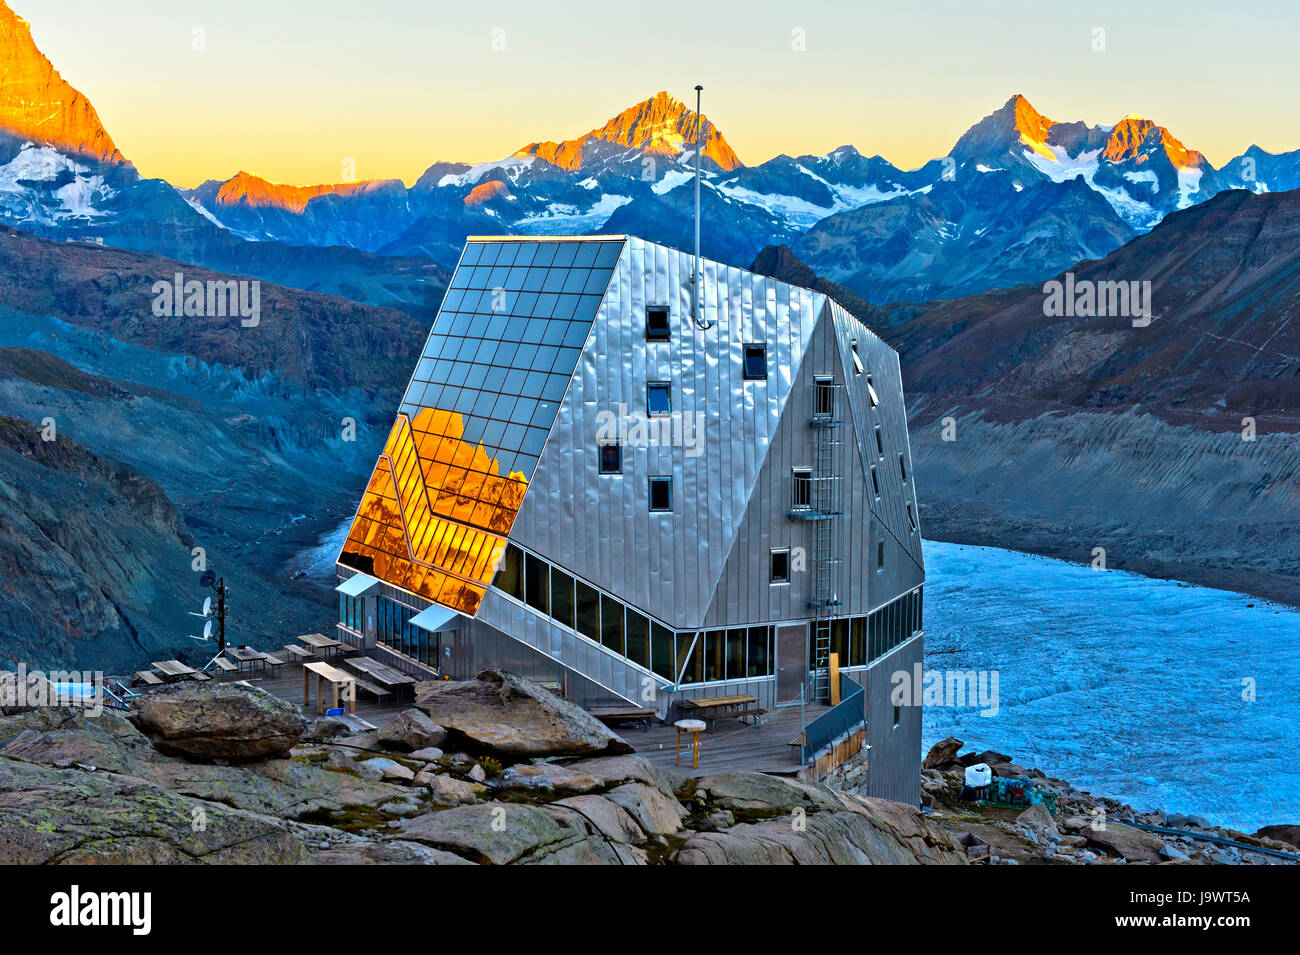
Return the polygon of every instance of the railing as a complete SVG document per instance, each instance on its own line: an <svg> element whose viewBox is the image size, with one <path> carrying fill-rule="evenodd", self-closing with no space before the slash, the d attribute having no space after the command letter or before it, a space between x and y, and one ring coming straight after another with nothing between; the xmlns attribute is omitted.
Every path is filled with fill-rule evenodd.
<svg viewBox="0 0 1300 955"><path fill-rule="evenodd" d="M807 764L819 754L866 723L865 708L865 689L847 674L841 673L841 701L806 726L803 732L802 763Z"/></svg>

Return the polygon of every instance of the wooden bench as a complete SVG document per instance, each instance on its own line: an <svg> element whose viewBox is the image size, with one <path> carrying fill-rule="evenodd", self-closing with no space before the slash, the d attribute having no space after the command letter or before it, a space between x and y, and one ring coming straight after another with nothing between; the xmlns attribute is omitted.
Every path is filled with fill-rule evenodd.
<svg viewBox="0 0 1300 955"><path fill-rule="evenodd" d="M377 700L381 700L385 696L390 695L391 691L380 687L359 678L355 678L354 682L357 689L371 693Z"/></svg>
<svg viewBox="0 0 1300 955"><path fill-rule="evenodd" d="M285 660L282 660L269 654L263 654L265 665L270 666L273 671L273 676L280 666L285 665Z"/></svg>
<svg viewBox="0 0 1300 955"><path fill-rule="evenodd" d="M589 711L596 719L608 725L612 725L622 722L640 723L645 731L649 731L651 720L657 715L655 710L650 708L608 706L610 707L593 707Z"/></svg>
<svg viewBox="0 0 1300 955"><path fill-rule="evenodd" d="M189 678L197 682L211 681L211 676L201 671L197 671L197 670L187 675Z"/></svg>
<svg viewBox="0 0 1300 955"><path fill-rule="evenodd" d="M223 656L216 656L213 661L217 668L224 672L235 672L238 668Z"/></svg>
<svg viewBox="0 0 1300 955"><path fill-rule="evenodd" d="M148 686L154 686L161 685L165 682L158 674L152 671L136 671L136 678Z"/></svg>
<svg viewBox="0 0 1300 955"><path fill-rule="evenodd" d="M313 657L314 655L313 651L304 647L294 644L284 645L284 650L289 654L287 659L297 662Z"/></svg>

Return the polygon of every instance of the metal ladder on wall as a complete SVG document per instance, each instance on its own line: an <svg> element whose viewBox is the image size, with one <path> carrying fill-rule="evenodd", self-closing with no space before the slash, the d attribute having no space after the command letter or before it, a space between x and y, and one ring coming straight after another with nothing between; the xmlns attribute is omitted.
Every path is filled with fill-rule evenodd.
<svg viewBox="0 0 1300 955"><path fill-rule="evenodd" d="M838 565L842 562L837 553L835 523L842 516L839 493L841 477L837 462L843 423L840 415L842 386L829 379L818 379L815 384L814 411L810 424L814 431L815 446L811 493L812 501L814 582L809 607L814 610L812 641L813 657L812 665L813 699L829 703L831 694L829 664L832 622L841 605L836 585Z"/></svg>

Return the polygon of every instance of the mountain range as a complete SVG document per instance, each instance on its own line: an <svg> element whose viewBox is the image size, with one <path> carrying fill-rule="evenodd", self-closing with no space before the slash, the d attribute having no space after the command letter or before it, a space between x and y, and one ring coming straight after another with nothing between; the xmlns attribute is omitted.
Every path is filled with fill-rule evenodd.
<svg viewBox="0 0 1300 955"><path fill-rule="evenodd" d="M954 297L1044 278L1081 259L1103 257L1170 214L1232 188L1274 193L1300 187L1300 150L1273 156L1254 146L1219 169L1154 121L1131 115L1110 126L1050 120L1018 94L970 128L946 154L909 171L845 145L823 156L781 156L747 167L714 123L663 91L576 137L529 142L500 160L478 163L435 161L410 188L395 179L300 186L271 183L247 171L188 190L141 177L122 155L85 96L67 85L36 47L26 23L0 2L0 222L48 237L118 246L284 284L424 313L435 307L467 234L633 232L655 241L686 247L692 243L694 143L702 137L704 253L742 267L767 245L787 244L817 273L876 303Z"/></svg>

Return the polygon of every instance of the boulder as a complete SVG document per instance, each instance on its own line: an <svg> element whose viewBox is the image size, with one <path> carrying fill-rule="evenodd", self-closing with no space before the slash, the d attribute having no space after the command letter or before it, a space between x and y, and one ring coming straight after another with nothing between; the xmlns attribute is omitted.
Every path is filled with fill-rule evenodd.
<svg viewBox="0 0 1300 955"><path fill-rule="evenodd" d="M572 768L553 763L540 762L531 764L519 764L508 768L494 781L496 785L506 789L551 791L581 794L591 792L603 786L603 780Z"/></svg>
<svg viewBox="0 0 1300 955"><path fill-rule="evenodd" d="M417 784L421 783L428 786L431 800L435 805L449 807L479 803L481 794L486 793L486 786L457 779L449 775L422 773L416 779Z"/></svg>
<svg viewBox="0 0 1300 955"><path fill-rule="evenodd" d="M204 762L210 761L243 762L287 755L300 738L306 725L297 707L268 693L240 684L185 684L158 689L137 700L136 722L160 752Z"/></svg>
<svg viewBox="0 0 1300 955"><path fill-rule="evenodd" d="M1270 839L1300 848L1300 825L1283 824L1266 826L1256 832L1255 836L1262 839Z"/></svg>
<svg viewBox="0 0 1300 955"><path fill-rule="evenodd" d="M419 709L409 709L404 711L379 730L377 740L384 747L407 752L439 747L446 738L446 730Z"/></svg>
<svg viewBox="0 0 1300 955"><path fill-rule="evenodd" d="M1018 826L1049 836L1059 834L1058 828L1053 818L1043 803L1036 803L1018 815L1015 821Z"/></svg>
<svg viewBox="0 0 1300 955"><path fill-rule="evenodd" d="M409 782L414 780L415 774L411 769L394 760L383 757L375 757L361 761L356 764L357 771L366 779L393 780Z"/></svg>
<svg viewBox="0 0 1300 955"><path fill-rule="evenodd" d="M962 741L953 737L949 737L937 743L932 747L922 763L922 769L937 769L955 760L958 753L964 744Z"/></svg>
<svg viewBox="0 0 1300 955"><path fill-rule="evenodd" d="M648 834L670 835L682 831L686 810L674 799L660 790L641 783L631 782L606 792L604 797L622 807L638 824Z"/></svg>
<svg viewBox="0 0 1300 955"><path fill-rule="evenodd" d="M490 754L508 762L541 757L631 753L633 748L582 709L528 680L496 670L483 670L473 682L432 681L416 685L415 705L446 730L454 748Z"/></svg>
<svg viewBox="0 0 1300 955"><path fill-rule="evenodd" d="M603 835L589 833L585 822L571 811L550 812L532 805L495 803L460 807L424 814L398 824L402 837L433 848L451 852L469 861L494 864L553 862L602 862L616 864L622 861Z"/></svg>
<svg viewBox="0 0 1300 955"><path fill-rule="evenodd" d="M1105 829L1084 829L1080 834L1086 837L1089 844L1101 848L1111 855L1121 857L1130 862L1160 863L1165 857L1161 854L1166 842L1158 835L1117 823L1106 823Z"/></svg>
<svg viewBox="0 0 1300 955"><path fill-rule="evenodd" d="M343 721L335 717L319 717L311 722L306 729L305 738L312 740L329 740L346 735L351 732L351 728Z"/></svg>
<svg viewBox="0 0 1300 955"><path fill-rule="evenodd" d="M616 802L597 795L579 795L565 798L549 804L552 809L562 807L573 810L590 823L603 835L617 842L627 844L639 844L645 841L645 833L629 813Z"/></svg>

